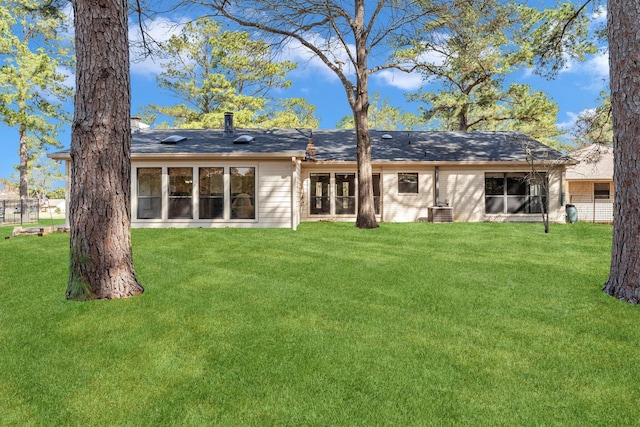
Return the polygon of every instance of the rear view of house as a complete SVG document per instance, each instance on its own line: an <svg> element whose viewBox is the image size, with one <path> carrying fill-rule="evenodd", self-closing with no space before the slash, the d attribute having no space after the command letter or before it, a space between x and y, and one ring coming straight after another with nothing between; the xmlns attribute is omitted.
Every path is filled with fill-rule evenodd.
<svg viewBox="0 0 640 427"><path fill-rule="evenodd" d="M355 221L357 210L356 142L354 130L236 129L230 124L223 130L165 130L141 129L133 133L131 148L132 186L132 227L286 227L295 229L301 221ZM536 179L547 180L549 192L542 195L542 183L532 179L530 159L558 160L563 158L562 154L526 136L512 132L371 132L372 162L375 210L379 221L394 222L429 221L541 221L541 199L553 222L564 222L563 172L545 174L542 160L535 167L541 172ZM70 162L68 151L51 157Z"/></svg>

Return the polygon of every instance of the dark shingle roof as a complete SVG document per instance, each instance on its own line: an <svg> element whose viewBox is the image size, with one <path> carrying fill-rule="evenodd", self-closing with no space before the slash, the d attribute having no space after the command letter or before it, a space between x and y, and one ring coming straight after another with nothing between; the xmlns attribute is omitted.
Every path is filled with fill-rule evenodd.
<svg viewBox="0 0 640 427"><path fill-rule="evenodd" d="M195 155L199 154L222 155L262 155L277 154L285 156L303 156L311 136L316 153L313 160L320 161L356 162L355 130L307 130L285 129L272 130L252 129L237 129L233 136L225 136L221 130L143 129L132 134L131 155ZM527 136L514 132L475 132L401 131L385 132L371 131L373 162L487 162L526 162L525 148L532 151L538 160L556 160L564 158L563 154ZM233 140L242 135L249 135L254 139L246 144L234 144ZM178 135L185 138L174 144L161 144L165 138ZM392 137L387 139L383 135Z"/></svg>

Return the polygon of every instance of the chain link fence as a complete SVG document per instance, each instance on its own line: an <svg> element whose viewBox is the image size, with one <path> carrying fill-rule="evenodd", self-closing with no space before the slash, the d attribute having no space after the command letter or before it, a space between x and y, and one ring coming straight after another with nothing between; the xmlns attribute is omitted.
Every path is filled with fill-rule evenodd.
<svg viewBox="0 0 640 427"><path fill-rule="evenodd" d="M578 212L579 221L602 223L613 223L613 197L609 197L597 198L592 196L582 195L572 195L570 198L570 203L574 205Z"/></svg>
<svg viewBox="0 0 640 427"><path fill-rule="evenodd" d="M5 200L0 200L0 224L16 224L39 223L40 203L38 199L29 199L25 201L17 199L16 200L9 199Z"/></svg>

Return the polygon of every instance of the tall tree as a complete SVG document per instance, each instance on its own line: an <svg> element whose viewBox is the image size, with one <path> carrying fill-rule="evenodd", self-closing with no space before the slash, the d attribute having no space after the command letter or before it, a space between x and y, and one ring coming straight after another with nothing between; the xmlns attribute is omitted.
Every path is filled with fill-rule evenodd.
<svg viewBox="0 0 640 427"><path fill-rule="evenodd" d="M163 71L157 78L159 86L185 102L169 107L152 105L147 109L172 118L172 126L195 128L222 127L224 114L228 111L236 112L236 124L243 127L267 124L274 120L282 122L288 117L294 119L291 126L296 126L312 113L312 108L303 100L299 99L279 104L268 97L271 90L287 89L292 83L286 79L286 74L297 66L289 61L276 61L268 42L254 39L246 32L225 30L211 17L203 17L186 24L180 33L171 37L164 45L161 54L167 60L162 63ZM297 121L291 116L300 111L303 115ZM278 118L280 112L289 113Z"/></svg>
<svg viewBox="0 0 640 427"><path fill-rule="evenodd" d="M413 34L417 25L430 16L431 9L424 5L428 2L416 0L400 0L396 1L380 0L368 3L363 0L342 1L332 0L236 0L207 0L195 2L209 5L216 13L227 18L240 25L295 41L308 50L326 65L341 81L354 117L356 140L358 187L358 203L356 226L360 228L374 228L378 226L375 216L371 164L371 144L368 119L369 99L369 78L373 73L386 69L401 69L407 71L401 62L389 57L389 48L396 39L408 39L408 34Z"/></svg>
<svg viewBox="0 0 640 427"><path fill-rule="evenodd" d="M70 120L62 105L71 95L71 89L65 85L66 75L61 71L63 66L70 64L71 50L69 45L59 34L66 19L65 15L49 1L39 0L16 0L3 2L0 6L0 58L4 61L0 68L0 117L6 125L17 129L19 140L19 181L20 197L24 205L29 195L29 155L28 140L30 134L36 138L45 146L62 147L57 138L59 128ZM28 216L28 209L23 209L21 214Z"/></svg>
<svg viewBox="0 0 640 427"><path fill-rule="evenodd" d="M63 180L66 175L61 171L57 162L47 157L47 154L41 142L32 135L27 138L28 152L28 166L29 186L29 197L43 199L54 189L52 187L55 181ZM16 167L20 174L20 166Z"/></svg>
<svg viewBox="0 0 640 427"><path fill-rule="evenodd" d="M410 99L424 102L424 117L437 128L445 130L514 130L523 132L550 145L557 145L556 139L561 133L555 124L558 107L542 91L534 91L527 85L517 83L505 84L506 77L515 71L533 64L531 47L524 43L526 31L533 15L530 9L514 3L495 0L446 0L447 8L442 11L438 20L427 23L417 36L414 48L405 52L416 64L428 86L422 93L411 95ZM538 19L542 19L542 14L537 13ZM440 87L435 92L433 86Z"/></svg>
<svg viewBox="0 0 640 427"><path fill-rule="evenodd" d="M614 203L614 224L610 275L604 287L604 292L617 298L635 304L640 303L640 197L640 163L638 157L640 142L640 40L637 36L640 32L640 3L621 0L609 0L607 19L609 47L611 103L613 122L614 168L614 183L616 193Z"/></svg>
<svg viewBox="0 0 640 427"><path fill-rule="evenodd" d="M587 54L595 54L597 50L593 38L601 38L603 30L598 28L594 33L590 32L590 17L588 13L590 9L594 11L600 7L602 0L587 0L576 2L572 0L559 0L553 7L541 10L534 7L521 6L522 15L525 19L522 33L526 36L520 39L520 48L528 54L533 66L534 72L544 77L554 77L570 61L584 61Z"/></svg>
<svg viewBox="0 0 640 427"><path fill-rule="evenodd" d="M130 118L130 93L127 0L73 0L77 59L76 93L71 145L71 177L69 215L70 227L70 277L66 294L68 299L78 300L122 298L142 294L143 288L138 282L133 267L130 231L130 145L131 141Z"/></svg>

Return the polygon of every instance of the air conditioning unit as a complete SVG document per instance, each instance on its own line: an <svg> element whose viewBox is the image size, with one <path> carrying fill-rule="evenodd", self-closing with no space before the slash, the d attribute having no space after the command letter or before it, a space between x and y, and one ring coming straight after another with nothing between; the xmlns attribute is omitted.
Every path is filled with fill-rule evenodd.
<svg viewBox="0 0 640 427"><path fill-rule="evenodd" d="M442 207L438 206L428 207L428 218L429 222L436 223L448 223L453 222L453 207L445 206Z"/></svg>

